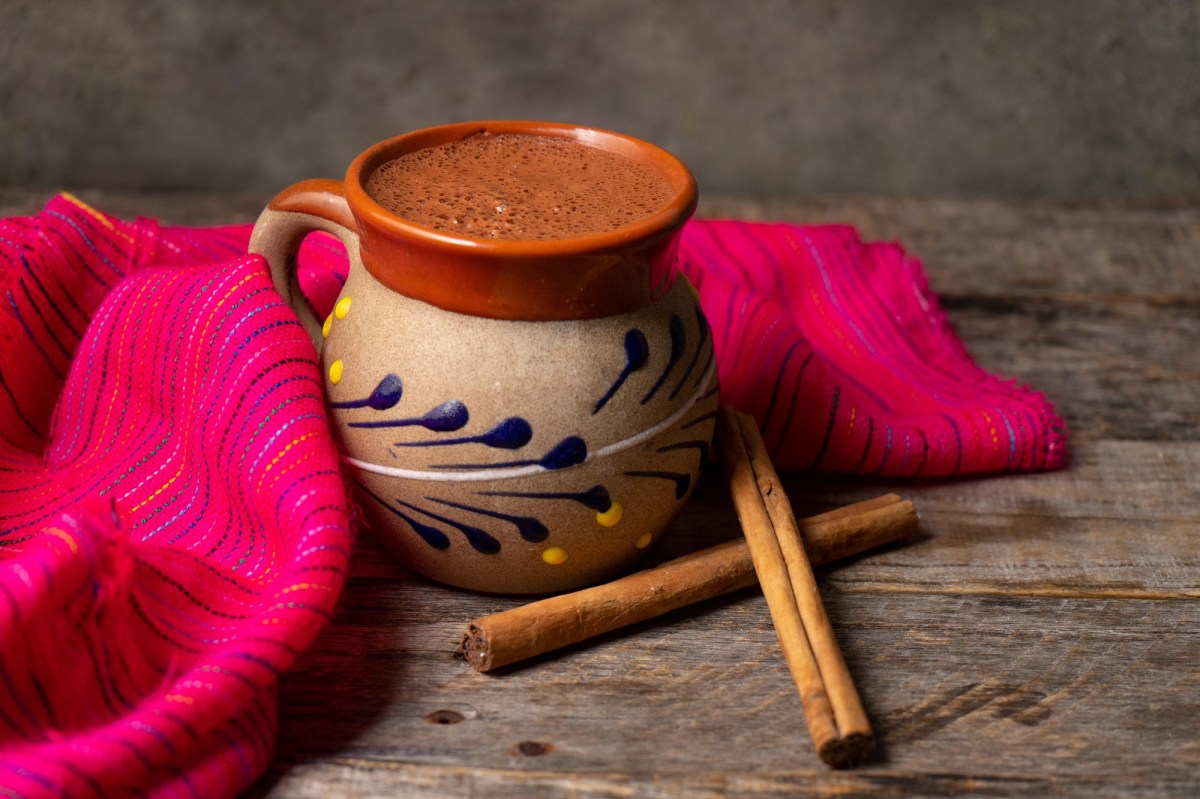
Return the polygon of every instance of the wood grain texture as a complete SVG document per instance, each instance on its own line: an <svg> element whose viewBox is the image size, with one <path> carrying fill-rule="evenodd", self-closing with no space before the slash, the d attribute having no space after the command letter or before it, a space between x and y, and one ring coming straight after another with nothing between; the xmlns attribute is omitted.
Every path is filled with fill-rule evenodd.
<svg viewBox="0 0 1200 799"><path fill-rule="evenodd" d="M866 240L898 240L909 253L922 259L936 291L945 296L1013 297L1030 295L1057 296L1078 294L1105 297L1136 295L1172 300L1196 300L1200 293L1200 271L1195 268L1196 253L1200 250L1200 201L1193 199L1080 199L1071 201L1037 200L848 198L796 200L754 200L704 197L698 212L699 216L808 223L846 223L855 225Z"/></svg>
<svg viewBox="0 0 1200 799"><path fill-rule="evenodd" d="M1194 766L1200 753L1199 677L1194 668L1200 605L1189 601L1118 601L980 596L827 593L823 597L882 744L882 753L848 780L817 763L761 597L753 592L716 602L497 677L477 674L450 657L456 625L447 617L493 601L413 584L354 581L340 617L283 692L283 734L271 783L277 795L414 796L788 796L807 789L823 795L849 790L891 795L952 791L959 795L1085 795L1189 796L1197 786ZM365 616L389 621L399 633L391 642L366 641L344 621ZM377 702L382 691L393 697L384 709Z"/></svg>
<svg viewBox="0 0 1200 799"><path fill-rule="evenodd" d="M708 216L856 224L867 239L897 239L922 261L956 328L983 367L1023 379L1047 393L1070 423L1071 464L1061 472L917 483L822 475L784 475L796 511L806 515L892 490L916 502L922 526L915 540L817 571L822 598L877 735L879 754L863 768L844 773L827 771L813 753L761 593L749 588L492 674L479 674L454 657L466 621L519 603L437 587L409 575L362 535L337 617L283 683L277 763L251 793L260 797L775 799L797 796L931 796L1192 797L1200 794L1200 365L1200 201L1039 201L848 199L753 202L709 197L700 210ZM100 207L127 216L160 216L177 225L251 221L267 197L219 195L125 195L79 192ZM738 535L736 518L716 475L708 475L651 559L664 560ZM0 189L0 213L28 213L43 205L50 191Z"/></svg>
<svg viewBox="0 0 1200 799"><path fill-rule="evenodd" d="M905 547L894 547L829 574L826 583L841 590L864 590L1149 598L1200 598L1200 443L1103 441L1075 445L1071 465L1063 472L891 486L916 502L924 537ZM787 482L789 493L801 507L815 503L853 501L888 489L889 483L868 484L847 478L810 477Z"/></svg>
<svg viewBox="0 0 1200 799"><path fill-rule="evenodd" d="M107 213L131 220L140 216L156 218L165 225L221 225L253 222L272 196L268 194L217 192L124 192L75 187L61 187L40 189L8 188L0 187L0 215L6 216L31 214L41 209L57 191L69 191L82 200Z"/></svg>

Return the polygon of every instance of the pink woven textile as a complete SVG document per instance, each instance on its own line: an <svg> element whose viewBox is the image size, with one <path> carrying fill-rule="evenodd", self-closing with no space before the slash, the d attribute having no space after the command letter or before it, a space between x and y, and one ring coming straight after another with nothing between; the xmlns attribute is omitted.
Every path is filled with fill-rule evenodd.
<svg viewBox="0 0 1200 799"><path fill-rule="evenodd" d="M340 592L352 542L349 504L326 422L312 345L274 292L260 258L244 255L251 226L188 230L114 219L62 196L36 216L0 221L0 783L11 796L231 796L251 784L267 765L274 744L277 681L327 620ZM698 289L718 353L723 399L755 415L780 466L873 474L935 476L1061 466L1064 455L1061 422L1042 396L978 370L948 326L918 264L893 245L863 244L851 228L694 221L685 231L680 263ZM345 255L329 236L313 235L300 250L301 282L319 312L327 313L345 278Z"/></svg>
<svg viewBox="0 0 1200 799"><path fill-rule="evenodd" d="M852 227L711 221L691 224L685 231L679 260L696 287L713 333L722 388L721 400L755 416L778 468L928 477L1061 467L1065 461L1064 423L1041 393L994 377L977 367L949 325L918 261L894 244L862 242Z"/></svg>
<svg viewBox="0 0 1200 799"><path fill-rule="evenodd" d="M259 259L245 255L246 229L191 231L116 221L63 197L35 217L0 221L0 656L0 782L6 796L230 796L249 785L267 765L275 741L277 680L326 621L341 590L352 540L347 502L326 422L311 343L273 290Z"/></svg>

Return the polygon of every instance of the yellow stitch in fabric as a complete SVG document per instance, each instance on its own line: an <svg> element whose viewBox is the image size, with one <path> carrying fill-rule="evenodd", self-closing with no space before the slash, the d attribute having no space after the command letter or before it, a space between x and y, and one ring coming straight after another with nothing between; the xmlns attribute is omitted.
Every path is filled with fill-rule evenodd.
<svg viewBox="0 0 1200 799"><path fill-rule="evenodd" d="M986 424L989 426L989 432L991 436L994 451L999 450L999 441L997 429L990 415L985 410L982 414Z"/></svg>
<svg viewBox="0 0 1200 799"><path fill-rule="evenodd" d="M62 196L93 217L101 224L127 241L132 242L134 241L133 237L123 231L118 229L102 214L95 209L72 194L63 192Z"/></svg>
<svg viewBox="0 0 1200 799"><path fill-rule="evenodd" d="M282 590L279 594L286 594L298 590L305 590L318 589L326 591L331 591L334 589L330 586L325 584L303 583L297 583L299 584L294 584Z"/></svg>
<svg viewBox="0 0 1200 799"><path fill-rule="evenodd" d="M302 467L304 463L312 459L314 456L310 449L297 454L295 457L290 459L286 466L277 472L268 489L269 491L273 491L280 481L286 478L291 470Z"/></svg>
<svg viewBox="0 0 1200 799"><path fill-rule="evenodd" d="M344 368L343 360L337 359L329 366L329 378L331 383L336 384L340 383L343 376Z"/></svg>
<svg viewBox="0 0 1200 799"><path fill-rule="evenodd" d="M340 320L346 317L350 309L352 298L348 296L341 299L336 303L335 310L336 317Z"/></svg>
<svg viewBox="0 0 1200 799"><path fill-rule="evenodd" d="M110 229L114 226L93 208L73 194L68 192L63 192L62 196L69 201L74 204L82 210L94 216L104 225Z"/></svg>
<svg viewBox="0 0 1200 799"><path fill-rule="evenodd" d="M826 323L833 331L835 335L846 348L850 354L857 357L859 354L859 350L855 343L846 337L842 329L835 324L832 323L819 293L815 288L810 288L810 296L818 310L819 314Z"/></svg>
<svg viewBox="0 0 1200 799"><path fill-rule="evenodd" d="M73 554L78 554L78 543L73 536L60 528L56 527L42 529L43 533L60 539L65 542Z"/></svg>
<svg viewBox="0 0 1200 799"><path fill-rule="evenodd" d="M852 355L858 356L858 349L853 342L847 339L840 327L831 322L819 292L814 287L809 290L810 297L813 301L821 317L834 332L836 336L849 350ZM788 235L787 240L789 245L797 257L802 257L795 241Z"/></svg>
<svg viewBox="0 0 1200 799"><path fill-rule="evenodd" d="M315 435L315 432L309 432L289 442L284 448L267 466L264 470L264 473L272 468L276 464L285 457L290 449Z"/></svg>
<svg viewBox="0 0 1200 799"><path fill-rule="evenodd" d="M232 296L242 293L241 289L247 283L257 279L255 272L246 275L234 285L229 288L224 295L219 298L208 312L203 331L194 339L199 342L207 342L209 335L209 331L218 315L217 311L221 309ZM201 360L206 351L203 346L193 348L195 357L193 371L198 375L206 374L208 365Z"/></svg>
<svg viewBox="0 0 1200 799"><path fill-rule="evenodd" d="M252 273L246 275L237 283L228 289L224 295L218 299L210 312L206 321L204 329L198 338L199 341L205 341L208 337L208 331L217 315L216 311L221 308L230 298L236 294L240 294L243 285L256 279L257 275ZM196 355L198 359L202 353L201 348L195 348Z"/></svg>
<svg viewBox="0 0 1200 799"><path fill-rule="evenodd" d="M175 482L182 470L181 468L180 472L173 476L164 484L157 489L146 499L130 510L131 512L136 511L155 499L171 486Z"/></svg>
<svg viewBox="0 0 1200 799"><path fill-rule="evenodd" d="M289 450L301 443L317 434L315 431L304 434L288 443L285 447L271 462L267 464L259 478L256 490L261 490L263 481L274 466L287 456Z"/></svg>
<svg viewBox="0 0 1200 799"><path fill-rule="evenodd" d="M190 705L194 704L194 698L180 694L169 694L164 698L168 701Z"/></svg>
<svg viewBox="0 0 1200 799"><path fill-rule="evenodd" d="M181 461L177 472L165 483L156 490L147 498L136 506L131 509L131 513L136 511L152 501L170 487L183 473L186 465L185 462Z"/></svg>
<svg viewBox="0 0 1200 799"><path fill-rule="evenodd" d="M839 325L832 322L818 291L813 287L808 291L820 315L828 327L832 329L837 337L847 348L851 355L859 358L859 349L852 340L848 339ZM802 257L795 241L792 237L788 235L787 240L789 245L798 257ZM918 396L916 390L910 386L908 390L908 395L914 398Z"/></svg>

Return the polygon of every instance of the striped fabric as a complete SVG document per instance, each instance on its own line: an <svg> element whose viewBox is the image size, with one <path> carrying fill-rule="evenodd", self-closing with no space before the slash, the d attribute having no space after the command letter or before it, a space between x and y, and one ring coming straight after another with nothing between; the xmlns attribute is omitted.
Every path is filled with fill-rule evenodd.
<svg viewBox="0 0 1200 799"><path fill-rule="evenodd" d="M778 468L904 477L932 477L1061 467L1065 461L1064 424L1040 393L990 375L976 366L948 323L919 263L894 244L866 244L851 227L711 221L692 223L685 231L679 261L698 291L715 338L724 402L755 416Z"/></svg>
<svg viewBox="0 0 1200 799"><path fill-rule="evenodd" d="M229 796L249 785L264 769L274 748L277 680L328 619L343 582L352 539L347 503L324 413L311 343L275 293L259 259L245 256L246 228L191 231L122 223L63 196L35 217L0 221L0 654L0 796Z"/></svg>
<svg viewBox="0 0 1200 799"><path fill-rule="evenodd" d="M231 796L248 786L265 769L274 744L277 681L328 619L342 586L352 541L349 503L326 422L312 346L273 290L260 258L245 255L250 226L190 229L118 221L63 195L36 216L0 221L0 792L5 796ZM755 415L780 467L897 476L939 476L1059 467L1064 461L1062 423L1041 395L980 371L953 334L918 265L894 245L864 244L850 228L696 221L685 229L679 262L699 292L717 348L723 400ZM333 304L346 274L345 255L329 236L313 235L300 249L301 282L322 317Z"/></svg>

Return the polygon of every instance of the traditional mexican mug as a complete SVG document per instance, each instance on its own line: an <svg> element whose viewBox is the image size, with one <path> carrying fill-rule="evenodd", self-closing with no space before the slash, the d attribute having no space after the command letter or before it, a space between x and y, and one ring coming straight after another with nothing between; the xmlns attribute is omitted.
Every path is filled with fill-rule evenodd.
<svg viewBox="0 0 1200 799"><path fill-rule="evenodd" d="M332 424L369 525L407 566L436 580L472 590L501 593L549 593L595 583L631 565L664 530L694 487L713 435L718 383L711 336L692 287L674 265L680 229L696 207L696 183L683 163L657 146L617 133L554 123L500 121L454 124L413 132L375 144L353 160L343 182L322 179L299 182L273 198L255 225L249 249L266 257L276 287L300 317L318 349ZM351 269L333 311L321 324L299 291L294 258L301 240L313 230L327 231L345 245Z"/></svg>

